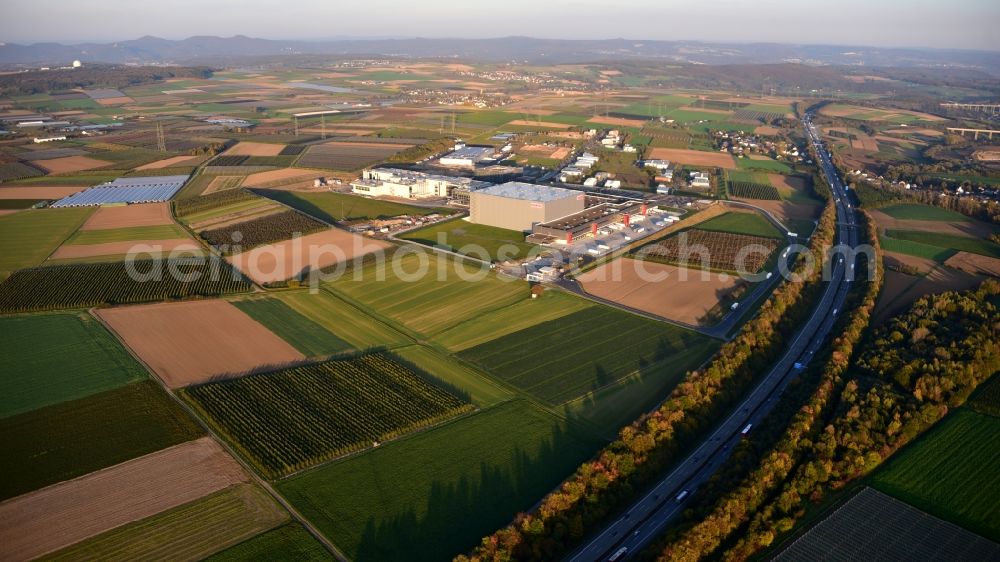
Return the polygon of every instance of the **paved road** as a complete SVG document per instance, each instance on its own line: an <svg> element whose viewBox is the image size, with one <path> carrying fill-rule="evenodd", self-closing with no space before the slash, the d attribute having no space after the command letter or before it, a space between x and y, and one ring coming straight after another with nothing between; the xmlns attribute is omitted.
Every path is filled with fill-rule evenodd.
<svg viewBox="0 0 1000 562"><path fill-rule="evenodd" d="M685 507L695 489L706 481L726 460L745 429L759 423L772 409L786 386L821 347L844 305L855 265L836 257L830 279L812 314L792 340L784 354L744 400L705 439L697 448L648 492L600 532L567 558L571 562L593 562L601 560L627 560L656 538ZM819 164L825 171L835 198L838 223L836 240L853 248L858 244L855 219L843 185L811 121L811 116L807 115L804 121L806 131L819 156Z"/></svg>

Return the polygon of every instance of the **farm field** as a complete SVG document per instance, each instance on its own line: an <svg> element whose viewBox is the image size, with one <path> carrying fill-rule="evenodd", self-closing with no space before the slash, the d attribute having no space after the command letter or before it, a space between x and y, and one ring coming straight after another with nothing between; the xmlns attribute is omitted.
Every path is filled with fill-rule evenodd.
<svg viewBox="0 0 1000 562"><path fill-rule="evenodd" d="M741 158L736 158L737 168L744 170L755 170L767 172L774 172L784 174L790 174L793 172L792 168L785 163L780 161L769 159L764 160Z"/></svg>
<svg viewBox="0 0 1000 562"><path fill-rule="evenodd" d="M350 171L358 170L387 158L411 146L403 144L346 142L333 141L310 146L298 160L298 165L305 167Z"/></svg>
<svg viewBox="0 0 1000 562"><path fill-rule="evenodd" d="M269 190L261 192L267 197L330 223L351 219L388 218L401 215L411 215L424 216L436 213L452 214L453 210L418 207L390 201L363 198L358 196L331 192L293 192Z"/></svg>
<svg viewBox="0 0 1000 562"><path fill-rule="evenodd" d="M174 259L172 260L136 260L129 265L124 262L94 263L51 266L19 270L0 284L0 312L19 312L87 307L100 305L145 302L194 296L208 296L249 291L252 285L220 260L213 258ZM171 268L181 273L180 279L168 273ZM137 279L129 275L130 268L141 276ZM217 279L212 280L213 272L217 272Z"/></svg>
<svg viewBox="0 0 1000 562"><path fill-rule="evenodd" d="M78 560L83 558L106 560L199 560L231 545L236 545L287 520L287 514L262 490L249 484L238 484L145 519L130 523L76 544L47 556L46 560Z"/></svg>
<svg viewBox="0 0 1000 562"><path fill-rule="evenodd" d="M81 229L68 238L64 245L89 245L119 242L128 242L138 240L155 240L190 239L188 233L182 228L174 223L164 225L138 226L133 227L92 230L85 230Z"/></svg>
<svg viewBox="0 0 1000 562"><path fill-rule="evenodd" d="M781 198L777 189L771 184L769 179L764 175L751 173L740 171L727 172L727 190L730 195L734 197L741 198L767 200L778 200Z"/></svg>
<svg viewBox="0 0 1000 562"><path fill-rule="evenodd" d="M140 239L128 241L99 243L93 244L68 244L61 246L51 254L46 264L51 264L93 261L89 258L100 258L104 260L116 259L123 260L132 255L145 259L166 259L171 258L205 256L205 251L203 247L189 238L179 239Z"/></svg>
<svg viewBox="0 0 1000 562"><path fill-rule="evenodd" d="M783 234L778 231L769 221L759 214L746 212L729 212L698 224L697 228L701 230L754 236L777 239L781 239Z"/></svg>
<svg viewBox="0 0 1000 562"><path fill-rule="evenodd" d="M16 496L58 482L79 476L201 436L203 432L187 415L154 381L147 380L128 384L122 387L0 419L0 439L4 443L5 454L0 457L0 470L5 476L0 483L0 500Z"/></svg>
<svg viewBox="0 0 1000 562"><path fill-rule="evenodd" d="M603 306L594 306L556 320L541 323L462 351L457 356L480 366L500 379L550 404L561 404L616 381L653 363L667 360L680 373L692 368L703 360L708 338L699 334ZM552 354L553 349L564 350L559 354Z"/></svg>
<svg viewBox="0 0 1000 562"><path fill-rule="evenodd" d="M188 302L166 303L101 309L95 312L125 343L170 389L230 376L236 376L266 368L272 368L304 361L305 356L289 344L231 304L221 300L200 300Z"/></svg>
<svg viewBox="0 0 1000 562"><path fill-rule="evenodd" d="M241 141L229 149L223 154L228 155L251 156L278 156L286 146L284 144L268 143L245 141Z"/></svg>
<svg viewBox="0 0 1000 562"><path fill-rule="evenodd" d="M924 276L912 276L896 271L886 271L884 284L872 316L872 323L876 325L887 319L908 309L913 302L926 295L940 293L946 291L965 291L976 287L982 282L982 277L947 268L935 267ZM888 246L883 245L884 249Z"/></svg>
<svg viewBox="0 0 1000 562"><path fill-rule="evenodd" d="M107 468L67 482L63 482L0 504L0 520L5 521L0 531L0 539L8 556L29 559L71 545L135 520L151 516L246 480L246 476L240 466L211 438L203 437Z"/></svg>
<svg viewBox="0 0 1000 562"><path fill-rule="evenodd" d="M526 509L596 450L598 441L567 426L566 422L525 401L515 400L425 432L421 432L353 457L313 469L277 484L284 496L353 560L363 562L403 558L416 561L447 559L476 545L481 537L510 522L511 514Z"/></svg>
<svg viewBox="0 0 1000 562"><path fill-rule="evenodd" d="M432 336L464 321L528 298L527 283L522 281L504 281L487 271L447 258L427 253L427 271L415 279L407 279L419 271L422 261L415 255L406 255L399 263L398 268L384 265L386 280L373 285L372 280L377 278L379 264L371 264L361 270L361 275L347 275L327 285L331 289L354 300L377 315L383 315L424 336ZM458 271L464 271L466 280L459 276Z"/></svg>
<svg viewBox="0 0 1000 562"><path fill-rule="evenodd" d="M928 432L890 458L872 477L872 486L934 515L955 523L995 541L1000 540L1000 477L995 468L1000 461L1000 450L986 445L1000 442L1000 419L964 409L960 409L937 424Z"/></svg>
<svg viewBox="0 0 1000 562"><path fill-rule="evenodd" d="M718 271L754 274L760 272L779 245L776 238L711 230L713 224L720 228L719 224L710 219L696 228L678 233L667 238L642 247L633 254L643 261L656 261L690 270L702 269ZM638 279L649 266L631 261L623 263L621 269L634 280ZM667 275L678 275L683 271L653 268L660 277ZM612 281L614 271L605 271L604 277ZM721 228L729 228L732 223L722 223ZM732 287L714 287L719 291ZM717 218L726 218L726 214Z"/></svg>
<svg viewBox="0 0 1000 562"><path fill-rule="evenodd" d="M340 359L227 381L190 387L182 390L182 396L195 407L266 476L273 478L283 476L311 466L435 424L471 409L470 405L426 379L427 375L413 370L381 352L348 359Z"/></svg>
<svg viewBox="0 0 1000 562"><path fill-rule="evenodd" d="M456 219L439 223L402 234L401 238L433 247L442 247L466 255L491 261L503 261L525 257L535 246L524 241L525 236L521 232L472 223L461 219Z"/></svg>
<svg viewBox="0 0 1000 562"><path fill-rule="evenodd" d="M942 250L964 251L989 257L1000 258L1000 245L986 240L980 240L972 238L932 232L887 230L884 234L887 238L929 246L936 247Z"/></svg>
<svg viewBox="0 0 1000 562"><path fill-rule="evenodd" d="M41 186L37 185L25 187L11 186L0 185L0 200L20 199L39 200L56 200L73 194L79 192L83 188L76 186Z"/></svg>
<svg viewBox="0 0 1000 562"><path fill-rule="evenodd" d="M945 261L944 265L977 275L989 275L995 277L1000 277L1000 258L995 258L974 254L967 252L959 252Z"/></svg>
<svg viewBox="0 0 1000 562"><path fill-rule="evenodd" d="M272 283L292 278L305 277L309 272L343 264L343 268L350 262L391 247L389 243L370 239L336 228L329 229L289 240L263 245L241 253L231 255L226 258L234 267L251 279L260 284Z"/></svg>
<svg viewBox="0 0 1000 562"><path fill-rule="evenodd" d="M42 262L67 238L82 225L92 211L91 209L75 209L49 209L31 210L0 217L0 279L17 269L35 266Z"/></svg>
<svg viewBox="0 0 1000 562"><path fill-rule="evenodd" d="M884 235L880 237L880 245L884 251L902 254L932 260L938 263L943 263L956 254L955 250L943 248L937 246L893 238Z"/></svg>
<svg viewBox="0 0 1000 562"><path fill-rule="evenodd" d="M149 203L112 207L98 207L81 227L80 231L112 230L167 225L174 224L170 211L169 203Z"/></svg>
<svg viewBox="0 0 1000 562"><path fill-rule="evenodd" d="M709 312L719 305L722 296L733 291L739 280L734 276L729 276L725 279L713 274L704 279L702 271L694 270L682 271L678 266L651 262L646 263L628 258L621 258L614 262L602 265L581 275L577 279L588 293L636 309L691 325L703 325L707 322Z"/></svg>
<svg viewBox="0 0 1000 562"><path fill-rule="evenodd" d="M233 305L283 339L293 346L304 355L310 357L325 357L351 349L351 345L339 338L317 323L297 312L283 301L276 298L256 298L231 301Z"/></svg>
<svg viewBox="0 0 1000 562"><path fill-rule="evenodd" d="M350 304L326 290L313 294L306 292L285 292L274 296L303 316L321 326L356 349L361 350L376 346L392 348L396 346L410 344L412 340L393 328L360 311Z"/></svg>
<svg viewBox="0 0 1000 562"><path fill-rule="evenodd" d="M558 319L583 309L593 306L593 302L559 291L547 290L538 298L521 300L508 306L491 311L466 320L436 335L432 341L453 352L458 352L546 321Z"/></svg>
<svg viewBox="0 0 1000 562"><path fill-rule="evenodd" d="M69 156L65 157L45 160L37 162L36 165L46 170L51 174L64 174L100 168L111 165L112 162L84 156Z"/></svg>
<svg viewBox="0 0 1000 562"><path fill-rule="evenodd" d="M883 208L869 211L881 230L928 232L964 238L985 238L994 233L1000 232L1000 228L994 225L959 215L959 218L944 218L946 215L915 215L919 216L939 216L935 219L915 219L894 217L886 213ZM950 212L943 209L933 209L943 211Z"/></svg>
<svg viewBox="0 0 1000 562"><path fill-rule="evenodd" d="M864 489L772 558L777 562L790 562L804 560L989 560L1000 556L1000 547L993 543L956 526L930 516L913 507L871 488Z"/></svg>
<svg viewBox="0 0 1000 562"><path fill-rule="evenodd" d="M696 166L716 167L726 169L736 169L737 166L734 159L731 155L714 152L710 152L684 149L664 148L653 148L648 151L647 158L654 159L661 159Z"/></svg>
<svg viewBox="0 0 1000 562"><path fill-rule="evenodd" d="M295 560L300 562L325 561L334 560L331 554L311 535L301 525L290 523L256 536L207 558L205 562L271 562L278 559Z"/></svg>
<svg viewBox="0 0 1000 562"><path fill-rule="evenodd" d="M513 397L514 393L500 385L490 377L473 369L454 358L425 345L412 345L396 349L392 352L402 360L411 364L431 375L436 379L456 390L455 394L466 394L471 402L480 407L491 406Z"/></svg>
<svg viewBox="0 0 1000 562"><path fill-rule="evenodd" d="M215 216L220 216L240 210L253 204L263 204L268 202L259 196L244 189L232 189L196 197L178 200L173 203L176 216L189 224L196 223Z"/></svg>
<svg viewBox="0 0 1000 562"><path fill-rule="evenodd" d="M84 313L67 313L26 316L0 316L0 333L5 334L0 341L0 370L4 375L0 380L0 419L54 404L113 389L147 377L144 370L96 320Z"/></svg>
<svg viewBox="0 0 1000 562"><path fill-rule="evenodd" d="M306 235L316 231L326 229L327 225L301 213L291 210L287 210L261 216L200 232L200 237L224 253L230 253L230 247L235 246L245 250L291 238L294 235Z"/></svg>

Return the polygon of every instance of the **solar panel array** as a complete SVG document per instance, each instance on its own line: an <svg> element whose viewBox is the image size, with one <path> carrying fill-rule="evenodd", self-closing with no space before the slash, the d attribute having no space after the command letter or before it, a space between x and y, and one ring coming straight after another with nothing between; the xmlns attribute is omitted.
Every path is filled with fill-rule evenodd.
<svg viewBox="0 0 1000 562"><path fill-rule="evenodd" d="M93 206L108 204L118 204L160 202L169 200L183 185L190 176L184 175L161 176L126 178L120 178L110 183L102 184L66 197L54 203L51 207L70 207Z"/></svg>

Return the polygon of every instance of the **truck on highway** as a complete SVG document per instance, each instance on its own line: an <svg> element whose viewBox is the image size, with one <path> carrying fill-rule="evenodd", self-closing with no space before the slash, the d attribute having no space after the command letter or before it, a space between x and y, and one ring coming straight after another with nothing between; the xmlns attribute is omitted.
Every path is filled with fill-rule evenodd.
<svg viewBox="0 0 1000 562"><path fill-rule="evenodd" d="M612 556L608 558L608 562L616 562L623 559L625 555L629 552L627 547L622 547L616 551Z"/></svg>

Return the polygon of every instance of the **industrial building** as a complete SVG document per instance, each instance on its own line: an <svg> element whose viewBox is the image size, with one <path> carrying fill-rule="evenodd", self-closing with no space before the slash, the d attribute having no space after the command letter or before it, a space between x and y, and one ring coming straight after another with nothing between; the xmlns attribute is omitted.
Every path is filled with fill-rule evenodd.
<svg viewBox="0 0 1000 562"><path fill-rule="evenodd" d="M530 231L536 224L549 222L584 210L586 195L582 192L556 187L537 185L519 182L509 182L480 189L470 192L470 208L471 222L518 231Z"/></svg>
<svg viewBox="0 0 1000 562"><path fill-rule="evenodd" d="M487 182L467 178L430 174L422 172L396 168L372 168L363 171L360 179L351 182L352 191L357 194L376 197L387 196L410 199L429 198L452 198L456 189L469 191L492 185Z"/></svg>
<svg viewBox="0 0 1000 562"><path fill-rule="evenodd" d="M453 151L443 156L439 160L439 164L448 167L473 167L480 162L490 162L494 160L495 149L492 147L468 146L459 142L455 146Z"/></svg>

